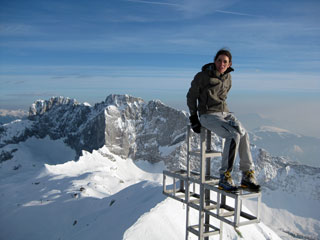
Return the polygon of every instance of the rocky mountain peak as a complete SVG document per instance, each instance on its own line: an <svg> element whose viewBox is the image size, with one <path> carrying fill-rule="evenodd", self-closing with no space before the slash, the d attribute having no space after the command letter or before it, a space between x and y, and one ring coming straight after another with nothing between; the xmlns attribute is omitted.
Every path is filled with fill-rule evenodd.
<svg viewBox="0 0 320 240"><path fill-rule="evenodd" d="M61 97L54 97L48 100L37 100L30 108L28 127L24 131L20 131L20 136L15 136L11 139L9 135L10 127L15 127L10 125L2 129L2 135L7 137L0 139L3 145L19 142L33 136L40 138L48 136L52 139L64 139L65 143L75 150L80 157L83 150L91 152L93 150L98 149L105 145L109 148L112 153L125 157L130 157L133 159L143 159L152 162L158 162L165 158L168 163L173 160L169 153L164 157L162 156L161 147L175 145L178 149L185 139L185 128L188 120L184 113L165 105L161 102L156 100L146 103L143 99L125 95L112 94L107 97L105 101L97 104L93 107L87 104L81 104L73 99ZM173 153L177 148L172 148Z"/></svg>
<svg viewBox="0 0 320 240"><path fill-rule="evenodd" d="M139 104L139 105L144 103L144 100L140 98L134 97L126 94L124 95L116 94L112 94L108 96L107 97L104 103L107 105L113 105L117 107L126 106L130 105L131 104L135 104L133 103Z"/></svg>
<svg viewBox="0 0 320 240"><path fill-rule="evenodd" d="M29 109L29 117L31 117L37 115L41 115L53 108L58 107L62 105L69 105L73 106L75 105L79 105L79 104L75 99L71 99L66 97L59 96L61 97L53 97L48 100L38 100L33 103Z"/></svg>

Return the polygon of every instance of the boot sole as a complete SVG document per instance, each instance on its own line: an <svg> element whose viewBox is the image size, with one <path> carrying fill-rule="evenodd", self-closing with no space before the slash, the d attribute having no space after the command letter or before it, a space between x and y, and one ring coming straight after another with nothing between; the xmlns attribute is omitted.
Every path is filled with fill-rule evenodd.
<svg viewBox="0 0 320 240"><path fill-rule="evenodd" d="M233 190L226 189L220 186L218 186L218 189L228 192L233 193L238 193L239 191L239 189L238 188Z"/></svg>
<svg viewBox="0 0 320 240"><path fill-rule="evenodd" d="M258 188L250 188L249 186L245 185L244 185L239 186L243 189L248 190L246 191L260 192L261 188L260 187Z"/></svg>

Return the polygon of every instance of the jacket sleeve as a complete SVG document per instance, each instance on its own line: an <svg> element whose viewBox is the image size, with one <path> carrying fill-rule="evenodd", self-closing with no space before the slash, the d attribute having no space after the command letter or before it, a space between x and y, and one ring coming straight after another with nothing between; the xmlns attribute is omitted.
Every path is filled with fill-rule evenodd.
<svg viewBox="0 0 320 240"><path fill-rule="evenodd" d="M232 86L232 78L230 74L230 80L229 87L227 91L228 92L229 92Z"/></svg>
<svg viewBox="0 0 320 240"><path fill-rule="evenodd" d="M197 108L198 103L198 99L200 94L200 82L201 78L199 72L194 78L192 82L191 81L191 86L187 94L187 105L189 109L190 115L194 115L197 114L198 106Z"/></svg>

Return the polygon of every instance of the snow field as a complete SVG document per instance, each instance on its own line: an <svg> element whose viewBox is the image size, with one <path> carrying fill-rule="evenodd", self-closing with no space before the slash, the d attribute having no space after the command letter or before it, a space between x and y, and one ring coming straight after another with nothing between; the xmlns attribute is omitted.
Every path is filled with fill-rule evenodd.
<svg viewBox="0 0 320 240"><path fill-rule="evenodd" d="M185 207L182 203L165 197L162 193L162 172L164 168L163 163L151 164L146 161L134 162L130 159L123 159L113 154L112 161L104 156L112 156L106 146L91 153L85 151L78 161L72 160L73 151L64 145L61 140L39 139L31 138L26 141L15 146L18 150L14 153L14 158L1 164L1 197L0 213L1 239L9 239L13 240L24 239L66 239L70 240L75 239L125 239L129 240L152 239L184 239L185 233ZM273 237L267 239L277 239L272 231L262 224L250 227L243 233L246 239L266 239L262 237L266 235ZM229 239L240 239L233 229L227 226L224 229L224 235ZM194 210L191 214L191 221L198 222L198 213ZM13 170L13 164L20 164L19 169ZM190 240L196 237L190 233Z"/></svg>

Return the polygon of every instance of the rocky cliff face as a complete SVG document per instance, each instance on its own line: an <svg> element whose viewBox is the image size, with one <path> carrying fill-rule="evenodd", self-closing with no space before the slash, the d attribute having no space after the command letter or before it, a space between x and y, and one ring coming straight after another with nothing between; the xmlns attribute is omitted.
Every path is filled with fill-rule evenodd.
<svg viewBox="0 0 320 240"><path fill-rule="evenodd" d="M104 102L96 104L92 107L87 104L81 104L74 100L67 98L59 97L55 97L45 101L41 100L36 101L30 108L28 120L2 126L0 130L0 142L1 146L18 142L23 141L29 137L34 136L40 138L48 136L52 139L64 139L64 142L77 151L78 157L82 150L90 151L97 149L105 145L109 148L111 152L124 157L129 157L133 159L143 159L152 162L157 162L163 160L172 167L176 165L173 160L182 147L185 139L186 126L188 121L186 114L169 107L158 101L151 101L147 103L141 99L125 95L109 95ZM164 148L170 149L173 151L162 153ZM15 130L19 124L18 128L25 129L18 132Z"/></svg>

